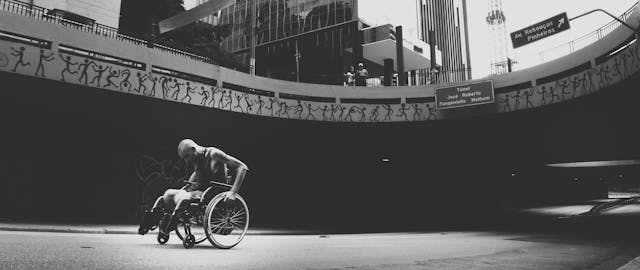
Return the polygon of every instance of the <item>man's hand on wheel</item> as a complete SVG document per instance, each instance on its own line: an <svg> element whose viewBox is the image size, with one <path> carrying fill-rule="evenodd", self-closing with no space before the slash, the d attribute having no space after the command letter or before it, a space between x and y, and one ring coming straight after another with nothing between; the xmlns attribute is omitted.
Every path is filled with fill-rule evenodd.
<svg viewBox="0 0 640 270"><path fill-rule="evenodd" d="M224 194L224 198L223 201L226 202L230 200L232 201L236 199L236 194L232 192L227 192Z"/></svg>

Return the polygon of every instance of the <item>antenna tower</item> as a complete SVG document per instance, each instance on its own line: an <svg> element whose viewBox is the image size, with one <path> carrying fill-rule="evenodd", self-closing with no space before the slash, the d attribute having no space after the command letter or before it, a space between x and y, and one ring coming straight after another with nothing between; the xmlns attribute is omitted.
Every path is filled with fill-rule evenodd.
<svg viewBox="0 0 640 270"><path fill-rule="evenodd" d="M488 0L489 10L486 20L489 28L489 35L491 39L490 50L491 52L490 57L492 74L501 74L509 72L509 63L506 26L506 18L502 9L502 0Z"/></svg>

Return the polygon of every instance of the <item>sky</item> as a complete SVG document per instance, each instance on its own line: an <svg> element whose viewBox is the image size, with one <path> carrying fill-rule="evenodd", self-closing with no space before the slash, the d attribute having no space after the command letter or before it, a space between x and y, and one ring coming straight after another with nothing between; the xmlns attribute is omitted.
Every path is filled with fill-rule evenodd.
<svg viewBox="0 0 640 270"><path fill-rule="evenodd" d="M506 18L506 30L507 34L518 30L564 12L571 18L591 10L600 8L618 16L630 8L637 0L502 0L503 8ZM595 13L570 22L571 29L559 34L514 50L511 44L510 37L507 35L509 56L519 62L515 67L517 69L541 63L539 52L545 51L546 60L554 56L565 55L568 51L568 46L561 46L592 32L613 20L603 13ZM489 28L486 22L489 0L467 0L471 63L474 79L490 75L490 49ZM368 19L371 23L383 24L390 20L397 24L406 24L403 28L406 34L413 34L417 35L416 28L415 0L360 0L360 16ZM405 12L409 9L413 12Z"/></svg>
<svg viewBox="0 0 640 270"><path fill-rule="evenodd" d="M503 0L503 8L506 18L507 34L518 30L564 12L571 18L594 9L601 8L617 16L621 15L634 4L636 0L540 0L533 1L521 0ZM509 56L524 65L536 63L540 63L539 52L547 51L546 55L560 55L568 52L567 47L562 45L588 34L613 20L603 13L598 12L570 22L572 29L514 50L508 38ZM488 27L485 20L488 9L487 0L468 0L470 39L472 66L474 78L479 78L489 75L489 53L490 41L488 37ZM562 46L554 50L557 46Z"/></svg>
<svg viewBox="0 0 640 270"><path fill-rule="evenodd" d="M506 0L502 0L503 8L506 18L506 26L507 34L518 30L564 12L571 18L594 9L601 8L617 16L623 13L638 0ZM568 52L568 47L563 45L592 32L613 20L603 13L595 13L571 22L571 29L561 33L514 50L508 37L509 56L519 62L515 68L519 69L528 66L541 63L540 52L545 52L545 61L554 56L559 56ZM469 23L469 35L472 67L474 79L490 75L490 49L489 29L485 19L488 12L488 0L467 0ZM384 24L391 20L397 25L402 24L406 35L417 35L416 28L415 0L360 0L360 17L366 18L368 23L375 24ZM187 10L195 5L196 0L184 0Z"/></svg>

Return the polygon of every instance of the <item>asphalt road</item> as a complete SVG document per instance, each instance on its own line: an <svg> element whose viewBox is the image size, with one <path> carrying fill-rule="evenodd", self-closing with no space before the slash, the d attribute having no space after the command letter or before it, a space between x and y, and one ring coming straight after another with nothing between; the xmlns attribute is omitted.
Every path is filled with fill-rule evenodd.
<svg viewBox="0 0 640 270"><path fill-rule="evenodd" d="M640 255L640 245L621 244L614 241L597 241L547 235L507 234L482 232L369 234L333 235L248 235L239 246L230 250L215 249L206 242L186 251L174 235L167 245L160 245L155 242L155 236L32 232L20 232L0 231L0 269L315 269L616 269Z"/></svg>

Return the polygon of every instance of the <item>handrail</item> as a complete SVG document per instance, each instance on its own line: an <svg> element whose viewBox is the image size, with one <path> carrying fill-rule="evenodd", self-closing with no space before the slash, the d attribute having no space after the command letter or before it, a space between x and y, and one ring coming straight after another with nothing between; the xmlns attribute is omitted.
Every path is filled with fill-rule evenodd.
<svg viewBox="0 0 640 270"><path fill-rule="evenodd" d="M117 28L112 27L97 23L87 24L77 22L65 19L58 16L50 15L52 14L51 10L17 0L0 0L0 10L7 11L16 14L34 18L51 23L53 23L85 32L91 33L105 37L122 41L139 46L147 46L147 41L119 33ZM210 58L181 50L158 44L154 44L154 48L158 50L168 52L175 55L180 55L187 58L209 63L213 62Z"/></svg>
<svg viewBox="0 0 640 270"><path fill-rule="evenodd" d="M523 56L518 58L512 58L517 62L513 64L514 70L519 70L545 63L563 56L570 54L591 44L603 38L622 25L618 20L613 20L603 26L595 30L576 39L549 49L544 50L540 52ZM621 15L619 17L622 21L626 21L638 5L638 1L636 3Z"/></svg>

